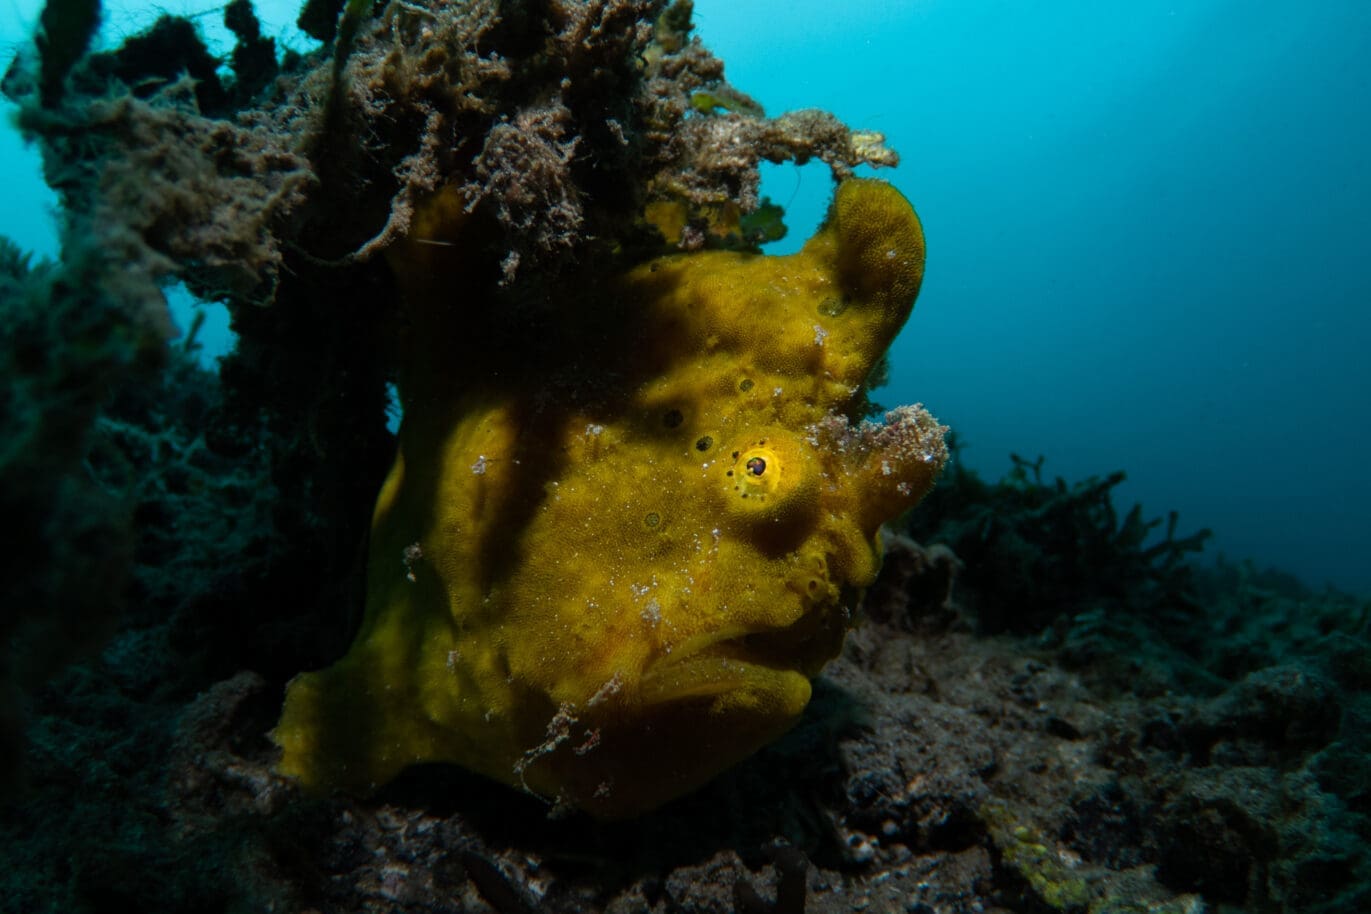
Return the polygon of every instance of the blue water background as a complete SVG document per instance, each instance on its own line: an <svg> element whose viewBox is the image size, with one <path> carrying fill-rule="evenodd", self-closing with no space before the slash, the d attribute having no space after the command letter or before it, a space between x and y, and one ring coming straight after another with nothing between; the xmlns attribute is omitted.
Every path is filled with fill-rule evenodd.
<svg viewBox="0 0 1371 914"><path fill-rule="evenodd" d="M1182 532L1208 525L1218 534L1210 549L1290 569L1310 581L1371 593L1371 97L1371 4L1364 0L1161 2L914 0L841 4L826 0L696 0L698 33L726 62L729 79L774 113L798 107L824 107L854 126L882 131L904 158L899 170L882 172L916 203L929 238L928 276L913 319L894 347L891 385L876 396L884 403L922 401L959 432L967 461L993 479L1009 468L1008 454L1047 455L1046 473L1073 479L1125 468L1124 506L1138 499L1154 516L1178 508ZM9 175L0 231L41 252L54 251L50 196L40 188L34 157L0 130L0 159ZM768 167L764 191L787 207L793 235L774 249L793 250L819 222L831 188L823 165ZM0 41L19 41L38 3L0 0ZM289 27L296 3L259 4L268 32L301 48L310 45ZM111 34L151 21L150 7L129 1L111 14ZM159 8L182 13L205 4L171 3ZM209 344L228 345L222 323Z"/></svg>

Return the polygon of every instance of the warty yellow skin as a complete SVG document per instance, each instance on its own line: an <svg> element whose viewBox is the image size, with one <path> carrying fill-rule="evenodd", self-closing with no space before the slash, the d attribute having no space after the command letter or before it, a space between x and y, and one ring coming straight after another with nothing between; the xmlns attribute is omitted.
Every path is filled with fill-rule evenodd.
<svg viewBox="0 0 1371 914"><path fill-rule="evenodd" d="M376 503L369 556L365 621L348 654L331 667L293 680L274 738L283 751L279 769L314 787L369 791L415 762L450 762L603 817L636 815L693 789L774 739L794 723L810 698L810 679L839 651L855 599L880 566L879 526L921 499L944 462L943 429L917 406L891 412L883 424L849 424L864 382L911 310L922 277L924 250L920 223L905 198L884 182L852 179L839 185L828 221L799 253L783 257L717 252L663 256L592 292L604 305L575 311L535 338L506 331L509 322L483 319L443 277L444 247L428 241L459 236L453 201L440 198L415 222L415 243L392 258L405 293L410 324L398 457Z"/></svg>

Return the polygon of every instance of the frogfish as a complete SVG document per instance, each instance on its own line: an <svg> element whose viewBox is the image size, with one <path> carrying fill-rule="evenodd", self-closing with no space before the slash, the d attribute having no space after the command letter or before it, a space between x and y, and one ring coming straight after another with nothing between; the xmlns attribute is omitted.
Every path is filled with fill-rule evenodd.
<svg viewBox="0 0 1371 914"><path fill-rule="evenodd" d="M811 697L811 680L839 652L858 599L879 571L881 526L919 502L945 463L944 429L920 406L904 406L866 420L868 382L911 311L925 268L920 220L902 194L882 181L850 178L838 185L827 219L799 252L786 256L720 251L669 254L566 293L577 305L545 311L534 326L498 312L462 282L461 205L440 197L420 213L389 259L404 303L398 453L375 503L368 550L364 620L347 654L331 666L293 679L273 738L282 751L277 768L312 788L370 792L415 763L451 762L558 804L603 817L635 816L689 792L777 738L797 721Z"/></svg>

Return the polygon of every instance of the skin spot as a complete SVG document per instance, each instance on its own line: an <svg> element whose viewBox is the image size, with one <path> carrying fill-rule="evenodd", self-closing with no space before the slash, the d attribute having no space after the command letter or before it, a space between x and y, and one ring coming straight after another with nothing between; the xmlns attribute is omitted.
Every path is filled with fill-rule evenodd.
<svg viewBox="0 0 1371 914"><path fill-rule="evenodd" d="M709 450L713 443L711 436L702 436L695 444L696 450L703 452Z"/></svg>
<svg viewBox="0 0 1371 914"><path fill-rule="evenodd" d="M739 391L746 392L753 388L754 384L753 380L745 377L739 384Z"/></svg>
<svg viewBox="0 0 1371 914"><path fill-rule="evenodd" d="M818 307L818 311L821 315L829 317L834 317L843 313L846 309L847 305L846 301L839 298L830 296L822 300Z"/></svg>
<svg viewBox="0 0 1371 914"><path fill-rule="evenodd" d="M659 514L655 512L648 513L644 520L647 527L651 528L655 528L659 526L661 519Z"/></svg>
<svg viewBox="0 0 1371 914"><path fill-rule="evenodd" d="M664 425L668 428L677 428L683 421L684 417L680 410L672 409L665 414L663 418Z"/></svg>

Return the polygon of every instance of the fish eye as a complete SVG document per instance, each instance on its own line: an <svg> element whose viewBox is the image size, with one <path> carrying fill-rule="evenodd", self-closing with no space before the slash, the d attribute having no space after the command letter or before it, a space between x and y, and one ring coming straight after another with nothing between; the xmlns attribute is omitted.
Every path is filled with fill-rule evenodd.
<svg viewBox="0 0 1371 914"><path fill-rule="evenodd" d="M789 446L778 451L776 447L767 445L767 438L752 441L750 446L735 453L734 462L725 475L732 478L732 490L742 497L765 500L782 495L788 489L787 480L792 484L796 481L787 469L788 465L781 452L789 452ZM797 463L792 469L799 468Z"/></svg>
<svg viewBox="0 0 1371 914"><path fill-rule="evenodd" d="M746 529L755 534L759 524L765 525L767 541L774 545L800 530L818 505L820 473L814 457L806 443L795 436L770 427L767 435L738 442L743 446L726 450L734 455L731 463L724 463L719 472L726 498L725 504L730 517L748 525Z"/></svg>

